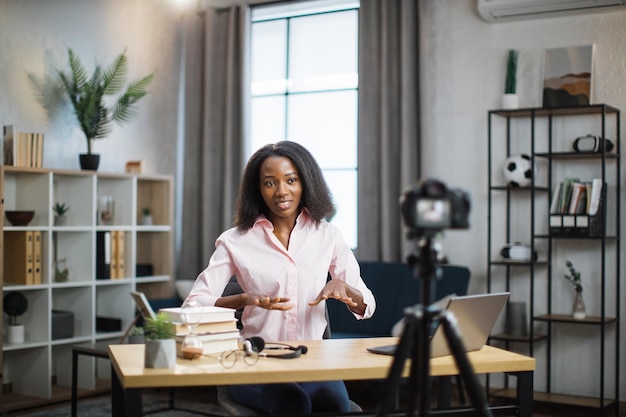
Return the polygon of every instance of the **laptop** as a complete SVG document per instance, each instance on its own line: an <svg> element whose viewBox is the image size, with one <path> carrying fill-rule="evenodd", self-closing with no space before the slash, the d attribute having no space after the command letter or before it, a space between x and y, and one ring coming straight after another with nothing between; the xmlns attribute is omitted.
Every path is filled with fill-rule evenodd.
<svg viewBox="0 0 626 417"><path fill-rule="evenodd" d="M457 328L461 336L466 352L480 350L486 343L493 328L509 297L509 292L496 293L450 297L444 309L454 314ZM430 357L437 357L451 354L448 347L446 338L442 326L438 325L431 338ZM395 355L396 344L366 348L373 353L391 355Z"/></svg>

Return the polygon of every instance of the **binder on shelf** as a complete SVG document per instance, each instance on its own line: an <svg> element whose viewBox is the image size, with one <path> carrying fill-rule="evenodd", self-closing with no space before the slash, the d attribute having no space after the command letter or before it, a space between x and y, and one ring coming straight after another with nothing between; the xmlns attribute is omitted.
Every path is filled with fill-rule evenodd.
<svg viewBox="0 0 626 417"><path fill-rule="evenodd" d="M111 279L120 279L125 277L125 244L124 246L125 235L123 231L111 231L111 256L110 269Z"/></svg>
<svg viewBox="0 0 626 417"><path fill-rule="evenodd" d="M117 249L116 253L117 259L117 278L122 278L126 277L125 266L125 234L123 231L119 231L116 238L116 245Z"/></svg>
<svg viewBox="0 0 626 417"><path fill-rule="evenodd" d="M42 231L33 231L33 284L37 285L42 283Z"/></svg>
<svg viewBox="0 0 626 417"><path fill-rule="evenodd" d="M98 231L96 235L96 279L111 279L111 231Z"/></svg>
<svg viewBox="0 0 626 417"><path fill-rule="evenodd" d="M4 282L21 285L33 285L34 281L33 268L34 268L33 253L33 231L4 231Z"/></svg>
<svg viewBox="0 0 626 417"><path fill-rule="evenodd" d="M110 251L111 255L110 262L110 279L119 279L118 272L118 267L117 238L119 231L111 231L110 234L111 237L110 242Z"/></svg>

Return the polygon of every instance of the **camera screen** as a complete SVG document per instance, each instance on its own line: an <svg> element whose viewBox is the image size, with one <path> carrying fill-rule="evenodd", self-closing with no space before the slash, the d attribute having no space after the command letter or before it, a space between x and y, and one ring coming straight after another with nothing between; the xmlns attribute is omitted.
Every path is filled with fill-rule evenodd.
<svg viewBox="0 0 626 417"><path fill-rule="evenodd" d="M450 226L450 202L447 200L422 198L417 201L417 226L424 228L445 228Z"/></svg>

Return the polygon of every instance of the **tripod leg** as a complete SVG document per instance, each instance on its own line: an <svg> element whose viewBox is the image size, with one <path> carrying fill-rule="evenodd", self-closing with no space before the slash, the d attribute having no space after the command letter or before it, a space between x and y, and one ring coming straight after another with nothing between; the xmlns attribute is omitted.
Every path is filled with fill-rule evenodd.
<svg viewBox="0 0 626 417"><path fill-rule="evenodd" d="M416 333L416 317L407 312L405 319L404 328L396 348L392 364L389 371L377 416L383 417L388 415L392 403L398 392L399 383L401 379L404 366L406 360L409 356L409 352L414 351L414 345L413 341Z"/></svg>
<svg viewBox="0 0 626 417"><path fill-rule="evenodd" d="M484 417L492 417L486 397L475 374L472 366L467 356L461 337L455 324L455 318L450 312L443 312L439 318L440 324L443 328L447 342L461 376L466 385L467 392L474 406L480 415Z"/></svg>
<svg viewBox="0 0 626 417"><path fill-rule="evenodd" d="M409 395L407 403L406 416L414 416L419 403L419 416L425 416L429 415L430 390L429 369L429 331L432 317L427 309L417 310L411 315L407 315L405 321L410 320L414 322L414 326L413 337L415 341L411 350L411 359L410 376L407 391Z"/></svg>

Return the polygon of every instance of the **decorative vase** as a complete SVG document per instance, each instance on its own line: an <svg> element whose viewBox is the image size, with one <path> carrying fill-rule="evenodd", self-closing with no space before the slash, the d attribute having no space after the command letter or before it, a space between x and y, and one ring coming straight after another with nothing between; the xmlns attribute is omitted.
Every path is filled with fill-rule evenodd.
<svg viewBox="0 0 626 417"><path fill-rule="evenodd" d="M24 343L25 338L24 337L24 325L9 325L8 328L7 340L9 344L17 344Z"/></svg>
<svg viewBox="0 0 626 417"><path fill-rule="evenodd" d="M573 306L573 318L576 319L585 319L586 317L586 310L582 295L582 290L576 290L576 295L575 300Z"/></svg>
<svg viewBox="0 0 626 417"><path fill-rule="evenodd" d="M513 336L518 336L522 337L527 336L528 332L526 313L526 302L509 302L507 308L505 325L507 334Z"/></svg>
<svg viewBox="0 0 626 417"><path fill-rule="evenodd" d="M79 158L81 169L86 170L91 170L96 171L99 165L100 155L96 154L79 154Z"/></svg>
<svg viewBox="0 0 626 417"><path fill-rule="evenodd" d="M174 368L176 364L176 341L173 339L167 339L163 340L145 340L145 356L144 364L146 368Z"/></svg>
<svg viewBox="0 0 626 417"><path fill-rule="evenodd" d="M66 265L66 259L64 258L59 260L55 261L55 279L54 277L55 282L67 282L69 278L69 270Z"/></svg>
<svg viewBox="0 0 626 417"><path fill-rule="evenodd" d="M502 97L502 108L505 109L515 109L519 108L519 104L518 95L514 93L505 93Z"/></svg>

